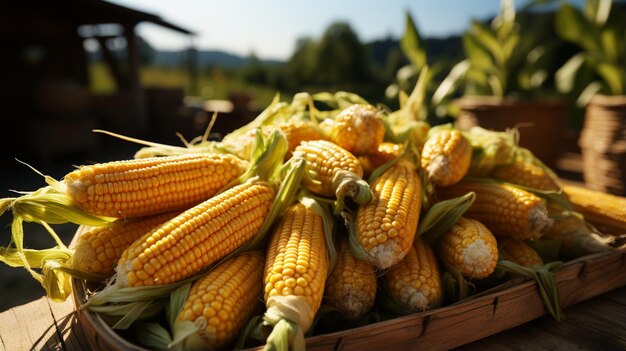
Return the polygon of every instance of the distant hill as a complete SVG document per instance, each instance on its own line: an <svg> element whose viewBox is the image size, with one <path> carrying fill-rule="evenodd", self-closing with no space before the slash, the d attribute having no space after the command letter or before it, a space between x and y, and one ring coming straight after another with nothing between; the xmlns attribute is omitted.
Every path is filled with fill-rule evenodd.
<svg viewBox="0 0 626 351"><path fill-rule="evenodd" d="M216 66L232 68L238 68L246 65L252 60L252 56L242 56L218 50L198 50L197 57L199 66ZM459 36L450 36L452 37L442 39L436 38L428 38L424 39L431 60L437 60L443 57L448 58L461 59L463 54L461 44L461 40ZM387 38L380 40L376 40L365 44L368 48L374 62L381 67L385 65L389 52L399 47L399 39ZM154 50L151 59L151 64L163 67L174 67L183 65L187 59L187 51ZM258 59L261 63L269 65L279 65L285 63L284 61L274 60Z"/></svg>
<svg viewBox="0 0 626 351"><path fill-rule="evenodd" d="M198 64L200 67L213 65L223 67L236 68L244 66L252 60L252 56L241 56L218 50L198 50L197 54ZM151 60L151 64L164 67L170 67L179 66L185 63L187 59L187 51L167 51L155 50L155 51ZM281 64L281 61L259 59L260 62L264 64L273 65Z"/></svg>

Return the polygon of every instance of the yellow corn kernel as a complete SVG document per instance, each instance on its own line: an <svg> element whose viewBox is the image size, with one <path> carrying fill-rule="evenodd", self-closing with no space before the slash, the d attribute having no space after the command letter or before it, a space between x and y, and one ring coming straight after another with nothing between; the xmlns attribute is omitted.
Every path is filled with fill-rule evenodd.
<svg viewBox="0 0 626 351"><path fill-rule="evenodd" d="M552 220L548 216L548 212L541 199L535 195L511 185L492 182L463 181L450 187L437 189L437 194L440 199L449 199L464 195L470 192L476 192L476 199L472 205L465 214L465 217L477 220L483 224L496 235L513 237L519 239L529 239L541 237L549 228L552 224Z"/></svg>
<svg viewBox="0 0 626 351"><path fill-rule="evenodd" d="M173 328L175 336L177 328L182 322L191 321L202 328L197 333L205 343L208 349L217 349L228 345L234 340L253 314L256 303L261 295L264 260L263 255L257 252L250 252L229 259L215 268L205 277L194 283Z"/></svg>
<svg viewBox="0 0 626 351"><path fill-rule="evenodd" d="M361 317L371 310L375 303L377 286L377 279L374 267L364 261L358 259L352 254L347 237L343 236L340 240L337 249L337 259L328 280L325 294L328 298L331 304L336 307L343 316L349 320L355 320Z"/></svg>
<svg viewBox="0 0 626 351"><path fill-rule="evenodd" d="M387 290L393 298L404 306L409 311L422 311L439 306L443 297L441 282L441 276L435 255L431 247L422 237L416 239L405 258L391 268L382 278Z"/></svg>
<svg viewBox="0 0 626 351"><path fill-rule="evenodd" d="M376 151L378 147L383 141L385 131L381 113L375 106L355 104L343 110L340 114L336 116L331 133L331 141L357 156L368 154Z"/></svg>
<svg viewBox="0 0 626 351"><path fill-rule="evenodd" d="M190 276L227 255L245 243L257 234L269 212L275 195L273 186L265 182L251 180L232 188L186 211L145 235L129 247L122 255L117 268L119 285L128 287L167 284L177 282Z"/></svg>
<svg viewBox="0 0 626 351"><path fill-rule="evenodd" d="M618 196L604 193L573 185L564 185L563 189L570 201L579 212L584 216L586 220L605 232L613 234L621 234L626 233L626 197Z"/></svg>
<svg viewBox="0 0 626 351"><path fill-rule="evenodd" d="M321 304L329 267L328 254L324 235L323 220L313 209L299 203L289 208L273 231L267 251L264 280L264 297L269 309L271 304L270 299L295 298L305 302L306 309L298 311L305 325L301 325L304 332L309 327Z"/></svg>
<svg viewBox="0 0 626 351"><path fill-rule="evenodd" d="M352 172L359 178L363 176L363 170L357 158L349 152L334 143L322 140L315 141L303 141L294 151L294 158L300 157L306 160L306 169L312 177L304 177L303 184L307 189L316 194L329 197L334 197L336 190L332 183L339 172L345 171Z"/></svg>
<svg viewBox="0 0 626 351"><path fill-rule="evenodd" d="M421 166L432 183L437 186L444 187L454 184L461 180L467 173L471 162L472 152L472 147L468 140L464 137L460 131L452 129L443 129L427 140L422 151L421 162Z"/></svg>
<svg viewBox="0 0 626 351"><path fill-rule="evenodd" d="M64 179L68 194L86 213L119 218L147 216L169 211L184 210L212 196L228 183L241 175L245 169L245 162L232 155L210 154L197 154L110 162L82 167L66 175Z"/></svg>
<svg viewBox="0 0 626 351"><path fill-rule="evenodd" d="M437 245L442 258L446 262L466 277L471 278L484 278L492 274L495 270L498 259L498 249L496 240L492 233L479 221L468 219L461 217L446 233L442 234L438 240Z"/></svg>
<svg viewBox="0 0 626 351"><path fill-rule="evenodd" d="M291 154L302 141L322 140L326 140L326 138L318 128L313 123L302 120L293 120L278 126L282 130L286 137L288 142L288 153Z"/></svg>
<svg viewBox="0 0 626 351"><path fill-rule="evenodd" d="M541 166L519 156L513 163L497 167L491 172L490 176L494 178L502 181L524 186L533 189L549 191L559 191L560 187L557 180L553 174L545 169Z"/></svg>
<svg viewBox="0 0 626 351"><path fill-rule="evenodd" d="M367 261L381 269L385 269L391 267L403 258L408 252L415 237L421 208L421 184L414 165L406 160L400 160L384 172L375 180L371 186L374 196L374 201L360 206L357 211L356 226L356 238L368 255Z"/></svg>
<svg viewBox="0 0 626 351"><path fill-rule="evenodd" d="M79 237L72 256L71 263L72 268L79 271L107 275L113 275L115 267L123 252L135 241L154 228L175 217L180 212L169 212L167 213L134 219L122 220L111 225L112 226L94 228L84 233Z"/></svg>
<svg viewBox="0 0 626 351"><path fill-rule="evenodd" d="M503 259L516 263L522 266L531 267L539 267L544 265L543 260L535 250L523 241L510 238L501 238L497 238L499 251Z"/></svg>

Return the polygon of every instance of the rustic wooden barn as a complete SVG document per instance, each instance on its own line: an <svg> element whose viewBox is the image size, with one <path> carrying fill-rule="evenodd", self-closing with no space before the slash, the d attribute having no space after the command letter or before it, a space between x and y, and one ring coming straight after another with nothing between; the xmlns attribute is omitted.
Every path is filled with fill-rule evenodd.
<svg viewBox="0 0 626 351"><path fill-rule="evenodd" d="M189 36L194 35L191 31L168 22L156 15L128 8L101 0L74 0L54 1L19 0L0 2L0 111L2 125L0 132L0 155L9 157L34 156L44 161L53 159L58 154L92 149L96 140L90 131L97 127L137 136L145 136L156 122L153 111L174 111L182 105L183 89L143 89L140 80L140 40L135 31L138 24L149 22ZM101 95L89 91L88 61L90 53L84 48L87 40L98 45L100 58L106 65L116 87L115 93ZM122 50L111 50L114 44L121 44Z"/></svg>

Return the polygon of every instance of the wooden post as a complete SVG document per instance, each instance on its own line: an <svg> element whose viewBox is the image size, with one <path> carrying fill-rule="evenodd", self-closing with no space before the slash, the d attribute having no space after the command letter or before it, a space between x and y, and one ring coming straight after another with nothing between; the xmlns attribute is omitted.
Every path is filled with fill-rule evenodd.
<svg viewBox="0 0 626 351"><path fill-rule="evenodd" d="M136 23L124 23L124 36L127 43L128 65L128 94L130 94L130 100L132 104L129 108L132 114L129 118L132 118L131 127L137 135L143 135L147 134L149 127L148 118L146 115L144 92L141 85L140 78L140 62L138 42L135 33L135 29Z"/></svg>

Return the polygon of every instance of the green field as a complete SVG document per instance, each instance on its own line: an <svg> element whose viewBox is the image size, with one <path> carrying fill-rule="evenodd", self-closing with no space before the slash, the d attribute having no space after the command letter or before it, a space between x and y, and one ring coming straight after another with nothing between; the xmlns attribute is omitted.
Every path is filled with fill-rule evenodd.
<svg viewBox="0 0 626 351"><path fill-rule="evenodd" d="M204 99L228 99L232 93L249 93L260 108L267 106L275 95L276 91L268 87L251 85L225 74L222 70L216 68L209 71L203 71L198 74L196 87L192 87L190 74L183 69L148 67L142 67L140 73L141 83L146 87L166 87L170 88L177 87L183 88L188 96L200 97ZM116 84L106 65L99 63L91 63L89 67L90 90L96 94L111 94L117 91ZM282 95L283 101L289 97Z"/></svg>

